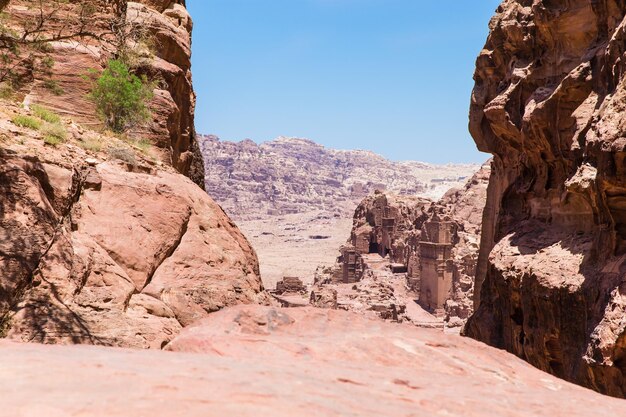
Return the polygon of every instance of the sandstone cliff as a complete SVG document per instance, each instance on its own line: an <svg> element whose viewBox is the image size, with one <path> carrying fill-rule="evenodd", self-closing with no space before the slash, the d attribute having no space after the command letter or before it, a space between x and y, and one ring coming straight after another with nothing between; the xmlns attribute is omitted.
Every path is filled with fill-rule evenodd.
<svg viewBox="0 0 626 417"><path fill-rule="evenodd" d="M190 59L190 36L192 23L182 1L154 1L30 2L14 0L4 9L6 26L17 31L32 31L32 21L39 25L38 36L56 39L45 46L46 57L52 64L49 72L41 74L28 66L28 60L14 62L20 77L13 98L23 102L23 110L13 101L3 99L0 117L0 336L21 340L49 343L84 343L160 349L185 326L209 313L236 303L266 302L255 251L220 207L182 173L203 187L203 170L193 127L195 99L191 82ZM100 128L94 105L86 98L91 85L83 77L90 69L98 71L126 45L138 51L136 70L158 81L151 106L153 121L135 131L116 137L89 129ZM111 31L112 24L138 31L155 43L152 49L120 42ZM53 111L47 119L28 109L35 103ZM87 2L91 8L87 20L83 15ZM138 146L142 140L149 140L148 145Z"/></svg>
<svg viewBox="0 0 626 417"><path fill-rule="evenodd" d="M271 216L322 210L343 217L351 217L355 207L363 198L377 189L404 195L417 195L438 199L451 187L461 186L478 167L477 165L434 165L417 162L392 162L374 153L366 151L342 151L326 148L309 140L293 138L281 138L258 145L250 140L235 142L221 141L213 136L202 136L201 143L206 169L206 188L209 194L223 206L227 213L237 220L265 218Z"/></svg>
<svg viewBox="0 0 626 417"><path fill-rule="evenodd" d="M160 349L184 327L226 306L241 303L268 303L260 278L257 257L246 239L223 211L201 188L171 167L154 160L150 149L142 150L120 139L88 130L68 119L40 128L20 127L18 121L30 112L2 99L0 110L0 336L23 341L60 344L79 343ZM65 132L64 142L54 145L46 142L46 128Z"/></svg>
<svg viewBox="0 0 626 417"><path fill-rule="evenodd" d="M626 343L624 290L624 273L626 266L626 168L624 164L626 113L626 68L624 59L626 35L626 5L623 1L605 0L531 1L505 0L490 23L491 34L478 58L471 104L470 129L479 149L495 155L483 224L475 297L477 310L468 323L466 333L470 336L510 351L545 371L615 396L626 396Z"/></svg>
<svg viewBox="0 0 626 417"><path fill-rule="evenodd" d="M54 62L49 74L31 72L25 67L21 79L23 83L18 92L26 104L39 103L86 126L96 127L100 125L94 105L87 97L90 87L90 80L83 78L92 69L98 71L104 68L108 59L115 57L120 45L111 33L111 26L135 27L149 38L150 48L135 44L139 52L137 72L158 81L150 107L154 118L148 125L137 130L131 135L148 139L159 149L158 158L172 166L204 188L202 158L195 138L194 121L195 97L192 85L191 70L191 39L192 21L186 9L184 0L147 0L132 2L125 0L91 0L96 13L83 20L76 15L84 12L86 2L51 1L43 3L43 10L39 6L39 2L20 0L11 0L5 9L8 26L19 32L22 27L29 27L36 23L40 13L49 16L38 31L48 36L62 39L48 43L48 55ZM83 30L90 36L64 37L77 31L82 22L87 22Z"/></svg>

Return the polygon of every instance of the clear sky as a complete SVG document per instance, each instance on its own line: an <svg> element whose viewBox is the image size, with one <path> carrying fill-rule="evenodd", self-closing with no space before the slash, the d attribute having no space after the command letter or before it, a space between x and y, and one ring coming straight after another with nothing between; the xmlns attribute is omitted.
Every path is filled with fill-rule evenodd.
<svg viewBox="0 0 626 417"><path fill-rule="evenodd" d="M371 150L393 160L418 160L435 163L454 162L483 162L488 156L477 151L467 129L469 104L475 59L486 39L489 21L500 0L272 0L186 0L194 22L192 69L197 96L196 126L198 133L215 134L224 140L241 140L247 137L259 143L280 136L305 137L332 148Z"/></svg>

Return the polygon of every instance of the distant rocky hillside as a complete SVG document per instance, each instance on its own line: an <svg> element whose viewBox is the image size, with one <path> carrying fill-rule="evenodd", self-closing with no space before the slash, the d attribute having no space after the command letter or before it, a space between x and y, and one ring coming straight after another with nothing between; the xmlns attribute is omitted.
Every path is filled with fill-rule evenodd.
<svg viewBox="0 0 626 417"><path fill-rule="evenodd" d="M433 165L420 162L392 162L370 151L353 150L345 151L326 148L309 140L283 137L258 145L249 139L239 142L220 141L216 136L198 136L206 167L206 188L209 194L221 204L228 214L239 220L261 218L266 216L304 212L319 209L337 213L341 216L351 217L354 209L360 200L376 189L389 191L402 195L417 195L438 200L451 187L460 187L480 166L476 164L452 165Z"/></svg>

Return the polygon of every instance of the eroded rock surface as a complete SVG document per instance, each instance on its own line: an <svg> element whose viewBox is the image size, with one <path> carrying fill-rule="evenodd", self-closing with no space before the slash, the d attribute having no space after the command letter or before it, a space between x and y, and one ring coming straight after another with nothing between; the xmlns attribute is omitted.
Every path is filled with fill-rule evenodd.
<svg viewBox="0 0 626 417"><path fill-rule="evenodd" d="M483 225L475 295L477 310L468 323L466 333L470 336L513 352L539 368L564 378L615 396L626 396L624 279L626 248L626 179L624 127L626 122L624 101L626 97L625 76L626 3L611 0L528 1L507 0L502 3L490 24L491 33L477 60L470 118L470 129L479 149L495 155Z"/></svg>
<svg viewBox="0 0 626 417"><path fill-rule="evenodd" d="M334 310L300 309L233 308L216 313L192 328L188 328L167 347L175 352L126 350L89 346L51 346L0 342L0 388L3 393L3 413L10 416L45 415L49 417L146 415L153 416L257 416L288 417L298 416L359 417L441 415L477 417L538 417L548 415L558 417L612 417L626 414L626 404L571 384L541 372L514 356L466 338L447 336L435 331L369 320L356 314Z"/></svg>
<svg viewBox="0 0 626 417"><path fill-rule="evenodd" d="M213 311L238 303L269 302L260 279L257 258L249 243L219 206L201 189L189 179L167 166L158 167L149 158L137 159L135 165L109 158L106 153L92 154L81 149L74 143L66 143L54 148L43 144L38 133L17 128L4 119L4 113L0 118L0 129L3 133L0 160L0 334L16 340L50 343L83 343L146 348L160 348L175 336L183 327Z"/></svg>
<svg viewBox="0 0 626 417"><path fill-rule="evenodd" d="M110 33L112 27L125 25L126 29L137 28L136 32L145 33L151 48L138 44L137 72L159 81L154 91L154 98L151 102L152 120L145 126L136 129L131 135L145 138L156 146L161 160L171 165L204 188L204 176L203 163L196 140L194 126L195 94L192 87L191 68L191 39L192 21L186 9L184 0L170 1L147 0L135 2L124 0L92 0L96 14L89 17L84 31L94 36L77 37L51 42L49 56L54 63L50 74L30 73L26 67L21 78L25 81L19 92L26 104L39 103L86 126L97 126L101 124L94 105L88 98L91 84L87 76L90 70L100 71L105 67L108 59L115 58L120 45ZM51 13L52 4L60 10L52 13L53 19L46 19L41 32L48 35L75 33L82 7L80 2L59 1L52 3L42 2L44 15ZM21 0L11 0L5 10L8 19L7 24L19 31L23 25L35 22L40 11L39 3Z"/></svg>

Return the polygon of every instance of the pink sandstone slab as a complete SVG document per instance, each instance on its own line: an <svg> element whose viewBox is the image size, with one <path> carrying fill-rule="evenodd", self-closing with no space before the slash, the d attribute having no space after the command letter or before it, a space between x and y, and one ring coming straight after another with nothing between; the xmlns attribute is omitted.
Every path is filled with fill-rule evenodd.
<svg viewBox="0 0 626 417"><path fill-rule="evenodd" d="M148 351L88 346L56 346L0 342L0 390L3 394L0 415L13 417L184 416L292 417L297 416L499 416L504 417L553 416L626 416L626 402L603 396L563 381L537 370L514 356L469 339L446 335L436 331L366 319L348 312L307 308L283 310L269 307L239 306L216 313L184 331L168 348L178 352Z"/></svg>

